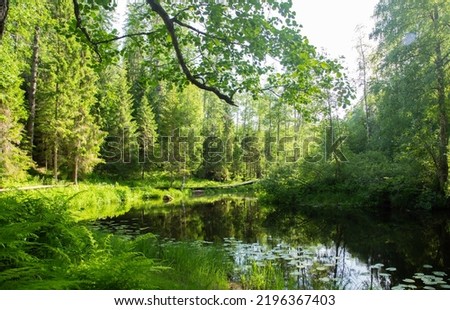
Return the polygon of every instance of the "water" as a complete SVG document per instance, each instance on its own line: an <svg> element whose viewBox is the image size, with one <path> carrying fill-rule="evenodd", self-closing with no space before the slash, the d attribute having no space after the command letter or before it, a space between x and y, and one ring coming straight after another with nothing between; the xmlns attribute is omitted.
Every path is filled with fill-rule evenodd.
<svg viewBox="0 0 450 310"><path fill-rule="evenodd" d="M235 264L235 276L236 282L249 272L262 272L268 268L274 269L284 281L285 288L318 289L448 289L450 269L450 215L445 213L413 212L399 213L383 210L376 212L367 210L331 208L309 208L294 212L272 212L270 208L261 207L255 198L215 197L159 207L141 207L121 216L97 221L94 226L102 230L131 237L147 233L158 235L163 240L198 241L218 244L226 249Z"/></svg>

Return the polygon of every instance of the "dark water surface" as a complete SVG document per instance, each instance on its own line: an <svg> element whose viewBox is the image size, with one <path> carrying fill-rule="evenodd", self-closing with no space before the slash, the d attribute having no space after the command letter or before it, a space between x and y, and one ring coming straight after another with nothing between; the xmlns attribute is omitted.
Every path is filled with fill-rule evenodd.
<svg viewBox="0 0 450 310"><path fill-rule="evenodd" d="M450 289L450 217L449 213L413 212L394 213L390 211L373 211L352 209L308 207L292 212L273 212L259 205L255 198L220 197L158 207L139 208L117 217L97 221L94 226L102 230L130 236L151 233L165 240L214 242L225 248L235 262L237 277L251 268L273 265L283 274L290 288L386 289Z"/></svg>

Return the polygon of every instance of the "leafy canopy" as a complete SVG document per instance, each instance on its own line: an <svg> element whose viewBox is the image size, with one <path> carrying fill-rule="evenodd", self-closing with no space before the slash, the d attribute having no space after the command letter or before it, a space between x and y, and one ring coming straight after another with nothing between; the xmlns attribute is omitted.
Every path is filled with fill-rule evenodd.
<svg viewBox="0 0 450 310"><path fill-rule="evenodd" d="M307 103L316 96L320 96L323 88L338 87L341 99L345 102L351 95L350 87L344 83L340 65L318 54L316 50L300 32L301 26L297 23L291 0L209 1L188 0L184 1L169 1L147 0L141 4L145 11L140 22L145 25L146 30L135 34L127 33L126 37L145 36L143 47L149 50L158 61L160 78L176 84L181 88L190 83L200 88L213 93L228 103L234 105L234 94L242 92L247 92L256 97L266 90L274 93L280 100L294 104ZM95 11L112 10L116 1L106 0L74 0L78 29L84 34L84 38L99 52L108 50L107 45L124 37L114 32L104 32L95 21Z"/></svg>

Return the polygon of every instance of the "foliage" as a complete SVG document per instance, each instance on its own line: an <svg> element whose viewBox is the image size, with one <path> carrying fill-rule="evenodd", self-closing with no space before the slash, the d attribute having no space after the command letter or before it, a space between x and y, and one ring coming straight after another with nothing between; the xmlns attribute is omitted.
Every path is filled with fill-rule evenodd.
<svg viewBox="0 0 450 310"><path fill-rule="evenodd" d="M95 102L95 95L97 91L95 84L97 77L92 67L93 60L90 50L83 46L70 31L70 19L67 15L70 4L64 1L54 5L50 23L60 24L60 28L52 27L43 39L45 43L50 42L40 68L39 80L37 116L37 148L38 152L35 156L40 164L44 163L53 169L54 178L58 179L61 171L76 183L79 175L91 172L95 165L102 161L99 158L100 146L104 136L91 113L92 108Z"/></svg>
<svg viewBox="0 0 450 310"><path fill-rule="evenodd" d="M448 111L449 61L450 42L448 34L449 6L448 1L428 1L413 2L401 0L395 1L380 1L375 10L376 25L372 35L379 40L378 45L379 63L377 73L379 78L376 82L373 90L379 101L379 116L378 125L383 136L384 148L388 147L392 153L414 151L418 156L418 162L427 163L434 173L435 185L433 189L442 195L446 194L448 178Z"/></svg>
<svg viewBox="0 0 450 310"><path fill-rule="evenodd" d="M332 87L326 77L331 76L337 79L342 78L339 65L318 55L314 47L309 44L307 39L300 35L301 26L296 23L291 1L275 1L243 3L238 2L225 6L221 3L209 2L200 5L195 1L187 1L168 6L155 1L148 1L140 20L141 25L143 20L154 27L144 32L146 36L140 45L151 51L155 59L167 64L159 70L159 77L182 87L190 83L215 94L229 103L233 103L234 93L245 90L257 96L264 87L261 77L265 78L275 90L283 90L280 94L285 101L303 103L307 102L311 96L320 92L319 85ZM139 29L135 19L130 19L130 28ZM283 70L281 72L275 64L270 63L269 58L275 60ZM89 17L89 6L82 12ZM317 83L316 79L323 76L322 83ZM99 27L91 26L92 31L98 31Z"/></svg>
<svg viewBox="0 0 450 310"><path fill-rule="evenodd" d="M133 99L129 91L128 83L126 77L126 70L112 66L102 69L101 78L98 83L98 101L96 109L96 116L99 121L102 130L108 133L103 142L101 155L105 163L99 170L105 170L110 174L126 178L128 174L132 174L136 169L138 159L137 156L138 144L137 135L138 126L133 118Z"/></svg>
<svg viewBox="0 0 450 310"><path fill-rule="evenodd" d="M345 205L350 206L354 205L365 206L402 208L406 209L417 208L430 209L432 206L443 202L429 190L431 181L426 182L426 167L421 167L412 159L399 158L393 162L381 152L372 151L356 154L346 151L348 162L340 164L338 170L334 163L324 162L314 164L306 162L299 165L287 165L275 169L261 184L263 190L262 199L281 208L295 208L302 205Z"/></svg>
<svg viewBox="0 0 450 310"><path fill-rule="evenodd" d="M95 246L89 232L82 227L77 227L70 219L62 201L54 201L46 199L29 197L25 195L7 195L3 194L0 200L2 212L1 219L1 252L0 273L2 289L25 289L42 288L63 289L76 287L80 282L66 278L67 266L78 263L89 256Z"/></svg>

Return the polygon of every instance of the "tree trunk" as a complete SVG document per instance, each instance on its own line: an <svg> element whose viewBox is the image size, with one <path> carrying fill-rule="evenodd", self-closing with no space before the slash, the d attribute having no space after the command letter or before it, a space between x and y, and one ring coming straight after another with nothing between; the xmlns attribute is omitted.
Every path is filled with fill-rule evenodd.
<svg viewBox="0 0 450 310"><path fill-rule="evenodd" d="M440 41L438 41L435 48L436 54L435 64L436 68L437 84L437 91L438 95L437 102L438 106L439 130L439 147L438 160L439 164L437 174L439 185L439 192L444 195L447 191L448 171L449 167L448 162L448 154L447 156L449 139L448 134L448 116L446 104L446 92L445 73L444 68L445 64L442 52L442 46ZM439 14L437 5L435 5L433 19L436 33L439 33Z"/></svg>
<svg viewBox="0 0 450 310"><path fill-rule="evenodd" d="M74 163L73 180L74 184L77 185L78 183L78 177L79 163L78 156L75 156Z"/></svg>
<svg viewBox="0 0 450 310"><path fill-rule="evenodd" d="M58 181L58 148L56 140L55 142L53 152L53 172L54 180L57 181Z"/></svg>
<svg viewBox="0 0 450 310"><path fill-rule="evenodd" d="M439 165L438 169L439 189L442 194L445 194L448 177L448 155L447 155L449 139L448 134L448 117L447 108L445 103L446 99L445 82L445 75L443 67L442 56L440 44L436 47L437 55L436 63L438 86L438 102L439 124L440 128L439 135Z"/></svg>
<svg viewBox="0 0 450 310"><path fill-rule="evenodd" d="M31 68L31 72L29 89L28 94L29 116L27 126L27 132L29 137L30 149L30 154L33 159L34 137L34 133L36 110L36 102L37 80L38 67L39 53L39 32L40 30L38 26L35 27L35 32L33 44L33 50Z"/></svg>
<svg viewBox="0 0 450 310"><path fill-rule="evenodd" d="M5 26L8 15L9 5L9 0L0 0L0 39L1 41L5 28Z"/></svg>
<svg viewBox="0 0 450 310"><path fill-rule="evenodd" d="M361 59L360 68L362 75L363 97L364 106L365 114L366 131L367 141L369 141L371 136L370 117L370 110L368 100L368 81L367 62L367 58L366 53L364 49L364 43L362 42L362 38L360 38L359 45L358 47Z"/></svg>
<svg viewBox="0 0 450 310"><path fill-rule="evenodd" d="M58 134L56 131L55 134L53 144L53 170L54 180L58 182ZM55 122L55 124L59 117L58 105L58 101L56 101L55 104L54 116ZM59 84L57 83L55 89L57 95L59 92Z"/></svg>

